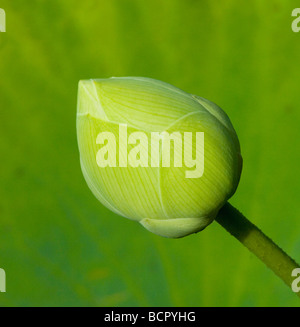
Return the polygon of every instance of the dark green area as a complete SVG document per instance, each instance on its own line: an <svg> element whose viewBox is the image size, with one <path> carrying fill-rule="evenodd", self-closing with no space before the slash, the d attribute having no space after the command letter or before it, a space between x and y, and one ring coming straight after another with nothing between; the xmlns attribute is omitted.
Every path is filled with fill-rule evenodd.
<svg viewBox="0 0 300 327"><path fill-rule="evenodd" d="M177 240L163 239L148 232L136 223L112 214L97 201L87 187L80 170L75 127L77 84L80 79L116 76L145 76L162 80L216 102L227 112L240 138L244 163L241 183L231 203L299 262L300 252L299 162L300 116L300 33L292 33L292 9L299 6L299 2L278 0L268 1L254 0L248 1L142 0L30 0L1 0L0 7L5 9L7 18L7 33L0 33L0 150L1 156L0 187L0 267L7 271L7 293L0 293L0 305L7 306L143 306L299 306L299 300L286 285L215 222L201 233Z"/></svg>

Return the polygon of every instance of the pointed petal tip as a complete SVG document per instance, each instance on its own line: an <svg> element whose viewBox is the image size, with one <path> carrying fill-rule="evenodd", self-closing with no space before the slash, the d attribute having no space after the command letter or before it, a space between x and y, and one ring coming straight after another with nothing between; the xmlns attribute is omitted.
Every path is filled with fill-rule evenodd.
<svg viewBox="0 0 300 327"><path fill-rule="evenodd" d="M79 80L78 87L78 97L77 112L77 116L83 116L89 114L94 117L102 119L107 120L107 117L102 106L99 95L97 89L100 83L97 83L97 87L94 79L89 79L87 80Z"/></svg>

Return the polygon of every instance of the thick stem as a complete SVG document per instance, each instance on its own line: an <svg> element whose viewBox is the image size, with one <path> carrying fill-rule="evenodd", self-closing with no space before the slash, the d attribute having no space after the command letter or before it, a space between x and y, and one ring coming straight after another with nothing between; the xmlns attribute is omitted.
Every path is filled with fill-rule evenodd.
<svg viewBox="0 0 300 327"><path fill-rule="evenodd" d="M238 210L228 203L226 203L217 216L216 221L253 253L263 262L279 277L291 288L291 285L295 277L292 276L292 272L295 268L299 268L300 266L258 228L241 214ZM300 298L300 292L296 293Z"/></svg>

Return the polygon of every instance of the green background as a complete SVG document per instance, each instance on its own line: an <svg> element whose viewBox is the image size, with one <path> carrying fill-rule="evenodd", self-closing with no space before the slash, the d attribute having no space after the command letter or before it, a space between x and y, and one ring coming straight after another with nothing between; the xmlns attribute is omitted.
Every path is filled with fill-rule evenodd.
<svg viewBox="0 0 300 327"><path fill-rule="evenodd" d="M300 261L300 181L299 177L300 101L300 33L292 33L292 9L300 6L298 1L178 0L63 0L0 0L0 7L6 9L7 33L0 33L0 150L1 157L0 186L0 267L5 269L7 276L7 293L0 293L0 305L5 306L279 306L299 306L299 300L291 290L258 260L215 222L201 233L177 240L164 239L148 232L135 222L120 217L110 212L97 201L87 187L80 169L75 126L77 84L80 79L116 76L145 76L162 80L216 102L227 112L240 138L244 165L240 185L231 202L298 261Z"/></svg>

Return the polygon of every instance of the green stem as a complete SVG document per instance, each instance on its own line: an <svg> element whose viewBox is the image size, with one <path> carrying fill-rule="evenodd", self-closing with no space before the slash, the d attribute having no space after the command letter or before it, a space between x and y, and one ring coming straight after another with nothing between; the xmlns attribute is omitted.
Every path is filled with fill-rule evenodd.
<svg viewBox="0 0 300 327"><path fill-rule="evenodd" d="M286 285L290 287L295 277L292 277L292 272L295 268L299 268L300 266L258 228L241 214L238 210L228 203L226 203L217 216L216 221L253 253L263 262L279 277L284 281ZM300 292L296 293L300 298Z"/></svg>

